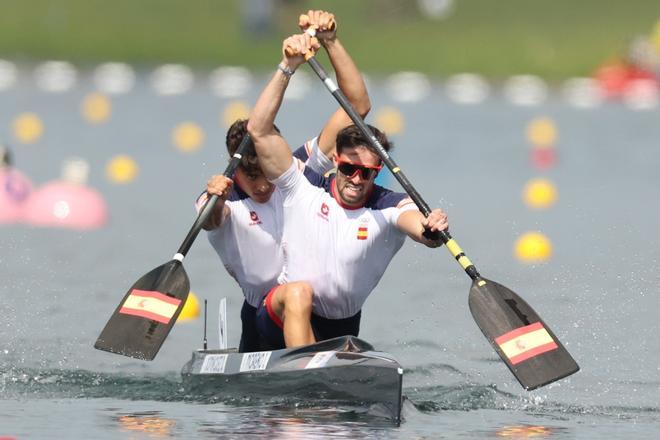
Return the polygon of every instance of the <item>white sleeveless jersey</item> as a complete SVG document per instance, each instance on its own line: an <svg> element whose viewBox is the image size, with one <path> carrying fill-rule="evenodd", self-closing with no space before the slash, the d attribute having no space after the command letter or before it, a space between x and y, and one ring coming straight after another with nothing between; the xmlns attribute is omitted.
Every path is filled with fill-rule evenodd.
<svg viewBox="0 0 660 440"><path fill-rule="evenodd" d="M279 282L308 281L314 289L313 313L326 318L339 319L350 317L360 311L366 299L378 283L390 262L404 242L406 235L397 228L397 221L401 211L418 209L406 194L396 193L376 185L364 207L355 209L344 209L333 196L335 175L325 178L308 169L302 171L293 163L290 169L274 181L283 196L284 220L282 247L285 254L285 263Z"/></svg>
<svg viewBox="0 0 660 440"><path fill-rule="evenodd" d="M229 274L238 282L248 303L256 308L263 296L275 285L283 266L283 253L281 247L281 241L283 221L282 195L276 187L268 202L262 204L254 201L235 184L226 202L230 212L218 228L207 232L208 240L216 251ZM333 168L333 163L319 149L316 137L294 152L294 161L301 169L306 166L324 173ZM197 200L197 209L200 210L207 198L206 191Z"/></svg>

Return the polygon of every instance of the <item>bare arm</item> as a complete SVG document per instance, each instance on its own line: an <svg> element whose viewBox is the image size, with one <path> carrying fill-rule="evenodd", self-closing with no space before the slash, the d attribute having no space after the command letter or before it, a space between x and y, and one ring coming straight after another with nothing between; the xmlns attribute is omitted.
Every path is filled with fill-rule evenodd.
<svg viewBox="0 0 660 440"><path fill-rule="evenodd" d="M304 30L311 26L317 29L316 36L327 52L336 74L338 86L358 113L363 119L371 109L371 104L366 86L359 70L351 57L337 37L337 25L333 14L327 12L310 10L307 15L302 15L299 20L299 26ZM320 133L318 142L320 150L331 159L335 151L336 136L339 131L353 123L343 109L339 108L328 120Z"/></svg>
<svg viewBox="0 0 660 440"><path fill-rule="evenodd" d="M443 231L448 229L448 224L447 215L440 209L434 209L427 218L419 210L411 210L402 212L399 216L397 221L397 225L400 230L408 235L412 239L429 247L438 247L442 245L441 241L429 240L423 236L424 230L437 231Z"/></svg>
<svg viewBox="0 0 660 440"><path fill-rule="evenodd" d="M289 82L289 76L278 68L274 75L261 93L250 116L247 128L252 138L262 171L269 180L275 179L284 173L290 166L292 162L292 153L285 139L274 130L274 120L280 108L284 94ZM310 50L315 51L319 46L317 41L306 34L288 37L283 43L283 58L280 65L293 71L305 61L303 55Z"/></svg>
<svg viewBox="0 0 660 440"><path fill-rule="evenodd" d="M216 195L218 196L218 200L212 212L202 226L206 230L210 230L215 229L221 225L224 220L230 213L230 209L225 203L230 190L233 183L232 180L223 175L216 175L211 177L207 183L207 196Z"/></svg>

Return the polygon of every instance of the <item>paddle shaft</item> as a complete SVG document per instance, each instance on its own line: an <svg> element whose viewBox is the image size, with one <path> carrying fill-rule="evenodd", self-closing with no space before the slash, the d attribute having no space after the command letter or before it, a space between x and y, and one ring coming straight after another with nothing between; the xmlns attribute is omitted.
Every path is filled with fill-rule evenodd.
<svg viewBox="0 0 660 440"><path fill-rule="evenodd" d="M368 140L370 144L377 152L381 159L407 193L413 200L424 216L430 215L431 211L429 206L413 186L370 129L357 112L338 86L328 76L323 68L314 56L306 57L309 64L354 123ZM477 280L481 278L476 268L451 236L448 231L438 231L439 238L447 247L450 252L464 269L467 274L473 280Z"/></svg>
<svg viewBox="0 0 660 440"><path fill-rule="evenodd" d="M197 218L174 257L181 262L189 250L200 231L203 225L211 214L219 198L215 193L206 202L200 211ZM247 133L243 138L237 149L224 172L224 176L231 178L239 165L243 155L247 149L250 142L250 137Z"/></svg>
<svg viewBox="0 0 660 440"><path fill-rule="evenodd" d="M483 279L459 246L447 231L440 231L439 237L473 281L468 300L471 312L480 329L517 379L525 389L531 390L550 383L577 372L579 368L576 362L534 310L519 296L505 287L491 281ZM430 208L411 184L340 90L327 75L314 56L305 56L306 60L349 116L416 204L422 213L427 217L431 212ZM528 339L530 335L541 340Z"/></svg>

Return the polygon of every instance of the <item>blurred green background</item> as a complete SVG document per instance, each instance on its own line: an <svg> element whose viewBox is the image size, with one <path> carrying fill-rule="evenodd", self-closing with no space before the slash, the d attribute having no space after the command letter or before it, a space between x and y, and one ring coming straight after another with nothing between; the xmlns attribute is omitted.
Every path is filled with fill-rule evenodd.
<svg viewBox="0 0 660 440"><path fill-rule="evenodd" d="M660 15L660 0L552 0L455 0L445 16L433 18L423 13L422 0L337 0L333 1L271 0L0 0L0 57L20 61L62 59L82 65L108 61L122 61L144 66L164 62L179 62L202 68L223 65L242 65L252 68L271 68L278 60L278 53L283 37L296 32L297 15L313 7L336 13L341 39L365 71L376 74L410 69L441 76L462 72L481 73L493 79L521 73L535 74L551 80L577 75L589 75L605 60L624 55L633 37L649 34ZM442 5L444 1L428 0L427 4Z"/></svg>

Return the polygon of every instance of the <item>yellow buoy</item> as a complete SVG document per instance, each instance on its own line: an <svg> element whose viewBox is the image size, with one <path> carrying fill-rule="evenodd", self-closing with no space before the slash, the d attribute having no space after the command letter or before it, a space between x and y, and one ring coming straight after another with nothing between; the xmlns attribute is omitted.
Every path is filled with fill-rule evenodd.
<svg viewBox="0 0 660 440"><path fill-rule="evenodd" d="M226 106L223 113L222 118L222 123L224 127L229 128L236 120L241 119L248 119L250 110L249 106L245 102L241 101L233 101Z"/></svg>
<svg viewBox="0 0 660 440"><path fill-rule="evenodd" d="M197 124L190 122L185 122L178 125L174 130L172 134L172 140L176 148L184 152L191 152L199 149L204 140L204 132Z"/></svg>
<svg viewBox="0 0 660 440"><path fill-rule="evenodd" d="M381 129L389 135L399 134L404 130L404 119L402 113L398 110L392 107L385 107L376 112L375 118L376 126Z"/></svg>
<svg viewBox="0 0 660 440"><path fill-rule="evenodd" d="M653 46L658 54L660 54L660 19L658 19L655 24L653 28L652 32L650 36L650 41Z"/></svg>
<svg viewBox="0 0 660 440"><path fill-rule="evenodd" d="M539 232L527 232L519 237L516 241L514 248L514 253L517 259L525 263L536 263L548 261L552 254L552 246L549 239L546 236Z"/></svg>
<svg viewBox="0 0 660 440"><path fill-rule="evenodd" d="M555 186L550 180L541 178L536 178L529 181L525 186L523 192L523 199L526 205L532 208L539 209L545 209L553 205L557 199L557 191Z"/></svg>
<svg viewBox="0 0 660 440"><path fill-rule="evenodd" d="M98 124L106 121L109 119L111 112L111 104L109 99L104 95L100 93L93 93L86 96L82 104L82 115L88 122Z"/></svg>
<svg viewBox="0 0 660 440"><path fill-rule="evenodd" d="M191 291L188 296L185 303L183 308L177 320L178 321L186 321L193 320L199 317L200 313L200 307L199 302L195 294Z"/></svg>
<svg viewBox="0 0 660 440"><path fill-rule="evenodd" d="M15 138L19 140L22 143L27 144L31 144L37 141L42 136L44 129L42 121L36 114L30 112L19 114L19 116L13 121L13 130Z"/></svg>
<svg viewBox="0 0 660 440"><path fill-rule="evenodd" d="M111 159L106 166L106 175L109 180L114 183L123 184L130 183L136 178L139 173L139 168L135 161L129 155L118 155Z"/></svg>
<svg viewBox="0 0 660 440"><path fill-rule="evenodd" d="M549 148L553 146L557 139L557 130L554 122L548 118L536 118L530 122L527 128L527 138L532 145L538 148Z"/></svg>

